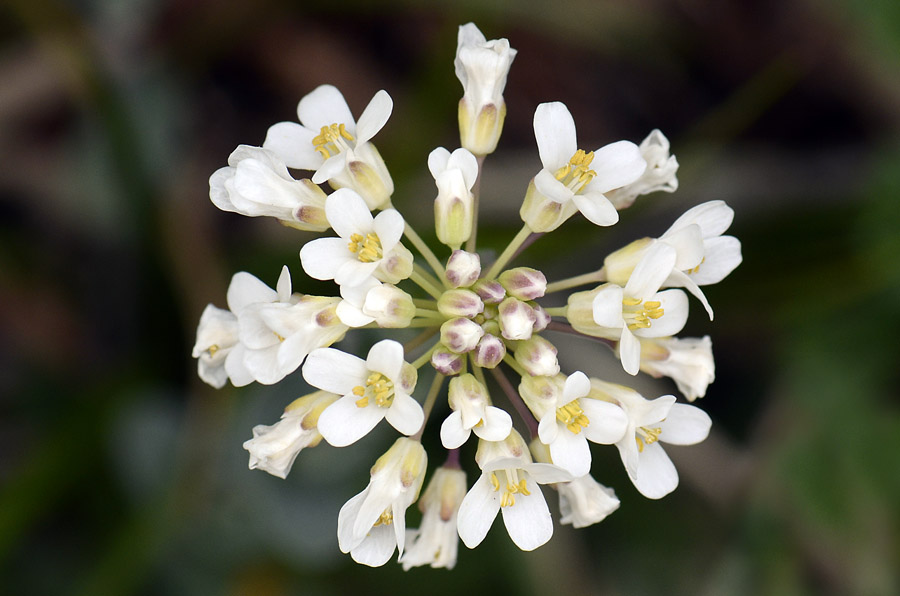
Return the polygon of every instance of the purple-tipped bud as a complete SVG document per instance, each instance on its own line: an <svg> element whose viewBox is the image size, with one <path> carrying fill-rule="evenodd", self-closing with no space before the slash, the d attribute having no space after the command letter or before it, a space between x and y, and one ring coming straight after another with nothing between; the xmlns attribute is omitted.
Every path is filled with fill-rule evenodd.
<svg viewBox="0 0 900 596"><path fill-rule="evenodd" d="M468 252L461 250L454 250L447 263L446 276L451 285L455 288L469 287L477 281L481 273L480 258L478 254Z"/></svg>
<svg viewBox="0 0 900 596"><path fill-rule="evenodd" d="M556 375L560 369L557 357L557 350L553 344L538 335L533 335L530 339L520 342L516 347L515 358L526 370L530 375L541 376Z"/></svg>
<svg viewBox="0 0 900 596"><path fill-rule="evenodd" d="M478 342L483 337L484 332L480 325L468 319L460 317L445 322L440 328L441 343L451 351L457 353L463 353L468 352L474 349Z"/></svg>
<svg viewBox="0 0 900 596"><path fill-rule="evenodd" d="M437 302L438 311L445 316L450 317L464 317L471 318L480 313L484 310L484 304L481 298L473 291L464 289L447 290L441 295Z"/></svg>
<svg viewBox="0 0 900 596"><path fill-rule="evenodd" d="M515 298L505 298L498 308L501 333L504 338L511 340L525 340L530 338L532 334L536 316L533 308L527 304Z"/></svg>
<svg viewBox="0 0 900 596"><path fill-rule="evenodd" d="M447 349L439 348L432 354L431 363L434 368L437 372L446 376L451 376L459 374L462 369L463 360L465 356L451 352Z"/></svg>
<svg viewBox="0 0 900 596"><path fill-rule="evenodd" d="M520 267L505 271L500 275L498 279L501 284L506 290L508 295L523 300L532 300L544 296L547 284L546 278L542 272L531 268L524 267Z"/></svg>
<svg viewBox="0 0 900 596"><path fill-rule="evenodd" d="M494 368L502 361L506 353L506 347L503 341L497 336L490 334L486 334L481 338L472 354L473 361L475 365L485 368Z"/></svg>
<svg viewBox="0 0 900 596"><path fill-rule="evenodd" d="M530 303L535 313L536 318L533 330L537 332L544 330L552 320L550 315L539 305L535 303Z"/></svg>
<svg viewBox="0 0 900 596"><path fill-rule="evenodd" d="M473 290L481 297L484 302L488 304L499 304L506 296L506 292L502 285L496 280L480 280L474 284Z"/></svg>

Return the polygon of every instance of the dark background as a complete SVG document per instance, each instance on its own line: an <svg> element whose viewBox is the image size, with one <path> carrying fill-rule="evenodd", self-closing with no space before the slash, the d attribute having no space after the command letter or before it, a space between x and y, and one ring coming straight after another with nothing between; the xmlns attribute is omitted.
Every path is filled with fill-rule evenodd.
<svg viewBox="0 0 900 596"><path fill-rule="evenodd" d="M900 473L897 352L900 305L900 4L891 0L679 1L487 1L294 3L139 0L9 0L0 11L0 594L252 595L501 591L505 593L692 594L897 594ZM275 387L213 390L198 381L190 352L199 315L208 301L222 306L231 273L246 269L273 286L282 263L292 268L296 289L328 291L305 281L296 254L309 235L216 210L209 201L207 179L238 143L261 144L269 124L295 118L296 101L322 82L339 86L357 116L377 89L386 88L395 101L394 115L375 140L396 181L395 205L427 236L434 190L425 162L434 146L457 147L456 106L462 90L452 71L457 26L474 20L489 38L506 37L518 52L506 90L508 117L498 151L486 161L480 246L498 251L519 227L517 209L528 180L540 168L530 122L538 102L564 100L574 115L581 145L590 149L621 138L639 141L655 126L665 131L682 166L678 193L644 197L610 230L597 230L577 217L527 250L521 261L564 277L636 237L660 234L679 213L704 200L725 199L737 212L731 232L743 241L744 265L707 293L718 315L710 324L694 302L686 335L712 334L718 378L700 404L715 419L712 437L700 446L669 449L683 476L679 490L660 502L644 500L630 485L612 448L595 449L594 476L617 489L623 507L603 523L581 531L557 525L552 542L533 553L520 553L497 526L476 552L461 548L457 570L402 570L394 561L378 571L357 566L336 548L337 509L365 485L368 468L393 437L386 429L345 450L324 446L302 454L287 481L249 470L242 445L254 424L274 422L284 405L305 391L298 374ZM609 354L561 344L564 370L592 361L610 368ZM641 387L650 398L675 389L663 380Z"/></svg>

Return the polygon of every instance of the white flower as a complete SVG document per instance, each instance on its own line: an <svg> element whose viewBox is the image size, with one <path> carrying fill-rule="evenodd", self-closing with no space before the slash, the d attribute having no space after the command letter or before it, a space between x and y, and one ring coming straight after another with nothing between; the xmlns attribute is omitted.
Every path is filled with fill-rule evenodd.
<svg viewBox="0 0 900 596"><path fill-rule="evenodd" d="M313 386L343 396L323 412L318 421L319 431L329 444L339 447L350 445L366 435L384 418L402 434L411 435L419 430L424 420L423 408L410 396L415 387L417 371L403 360L403 348L397 341L383 340L372 346L365 361L355 356L330 348L317 349L310 354L302 370L304 379Z"/></svg>
<svg viewBox="0 0 900 596"><path fill-rule="evenodd" d="M568 482L555 485L559 493L560 524L570 524L575 528L582 528L601 522L610 514L619 508L620 502L616 496L614 490L598 483L591 475L587 474Z"/></svg>
<svg viewBox="0 0 900 596"><path fill-rule="evenodd" d="M457 468L440 467L435 471L419 502L419 507L424 514L419 529L407 531L408 548L399 559L405 571L417 566L429 565L433 568L444 568L451 569L456 565L458 546L457 519L459 508L467 489L465 472Z"/></svg>
<svg viewBox="0 0 900 596"><path fill-rule="evenodd" d="M578 148L574 121L567 107L559 102L539 104L534 117L534 131L543 168L530 183L520 214L525 223L535 232L547 232L555 229L579 210L593 224L604 226L615 224L618 220L618 211L603 194L635 181L644 172L646 165L637 146L629 141L615 142L588 153Z"/></svg>
<svg viewBox="0 0 900 596"><path fill-rule="evenodd" d="M521 436L514 429L504 442L480 441L476 459L482 471L481 475L463 499L458 516L458 526L459 536L469 549L474 548L482 542L498 513L502 512L503 521L511 539L521 549L527 551L533 550L550 540L553 530L552 519L544 497L537 485L573 480L570 473L552 464L534 463Z"/></svg>
<svg viewBox="0 0 900 596"><path fill-rule="evenodd" d="M198 325L195 344L191 355L198 360L198 374L203 381L214 387L219 388L223 387L228 377L225 366L226 360L238 342L238 336L237 317L230 311L218 308L210 303L203 311Z"/></svg>
<svg viewBox="0 0 900 596"><path fill-rule="evenodd" d="M273 152L263 148L241 145L228 157L229 166L217 170L209 179L211 200L220 209L253 217L262 216L274 217L293 227L309 231L323 231L329 228L324 209L326 195L319 187L308 179L296 180L291 177L283 161Z"/></svg>
<svg viewBox="0 0 900 596"><path fill-rule="evenodd" d="M690 401L704 397L708 386L715 379L715 366L711 346L711 340L708 335L701 338L672 338L641 339L641 370L655 377L667 376L674 380L680 392Z"/></svg>
<svg viewBox="0 0 900 596"><path fill-rule="evenodd" d="M478 164L474 155L464 148L457 149L451 154L446 148L440 147L432 151L428 158L428 166L438 188L438 195L434 202L435 230L440 242L455 249L468 240L472 232L474 199L472 190L478 175Z"/></svg>
<svg viewBox="0 0 900 596"><path fill-rule="evenodd" d="M512 428L512 419L506 411L491 405L487 389L472 374L466 373L452 378L449 383L448 400L453 412L442 423L440 433L443 446L447 449L459 448L469 437L473 431L477 436L488 441L502 441L508 436Z"/></svg>
<svg viewBox="0 0 900 596"><path fill-rule="evenodd" d="M370 483L363 491L348 501L340 510L338 520L338 540L342 552L350 553L355 562L374 567L386 564L397 547L402 558L405 542L405 511L418 497L423 481L427 463L427 455L420 442L401 437L372 465Z"/></svg>
<svg viewBox="0 0 900 596"><path fill-rule="evenodd" d="M318 184L328 181L332 188L352 188L364 198L370 209L382 207L387 204L394 189L393 182L381 156L369 141L387 122L393 107L391 97L383 90L377 92L356 123L341 92L331 85L322 85L300 100L297 110L300 124L289 122L278 123L269 128L263 147L275 152L288 167L316 171L311 181Z"/></svg>
<svg viewBox="0 0 900 596"><path fill-rule="evenodd" d="M384 282L395 283L407 278L412 270L412 254L400 242L405 224L401 215L395 209L387 209L373 217L360 196L352 190L342 189L330 194L325 205L327 218L339 238L320 238L304 244L300 252L301 264L308 275L316 279L325 280L333 279L340 285L357 286L363 284L372 277Z"/></svg>
<svg viewBox="0 0 900 596"><path fill-rule="evenodd" d="M703 441L708 435L711 425L711 418L697 407L676 403L675 396L667 395L649 401L632 389L592 379L592 393L604 399L612 400L624 409L628 417L628 427L622 439L616 443L622 460L630 479L641 494L652 499L659 499L673 491L678 486L678 475L674 465L664 451L660 442L676 445L691 445Z"/></svg>
<svg viewBox="0 0 900 596"><path fill-rule="evenodd" d="M663 242L652 246L634 269L624 288L614 284L605 284L597 291L592 303L593 320L598 326L613 330L619 330L619 354L625 371L636 376L640 363L640 345L638 338L671 336L682 329L687 319L688 311L687 296L680 290L657 291L675 266L677 254L675 249Z"/></svg>
<svg viewBox="0 0 900 596"><path fill-rule="evenodd" d="M509 42L505 39L487 41L483 34L472 22L459 27L457 52L454 63L456 74L464 89L464 97L460 100L458 113L462 146L476 155L486 155L495 151L501 132L506 113L506 107L503 94L511 64L517 52L509 46Z"/></svg>
<svg viewBox="0 0 900 596"><path fill-rule="evenodd" d="M277 291L273 291L252 275L242 272L235 275L228 290L228 303L231 310L237 314L240 343L226 361L226 369L234 385L243 386L254 380L263 384L275 384L297 369L311 350L330 345L342 338L348 327L340 322L335 312L338 298L291 294L291 283L288 268L284 267L277 286Z"/></svg>
<svg viewBox="0 0 900 596"><path fill-rule="evenodd" d="M611 403L587 397L591 388L590 380L583 372L577 371L567 377L560 375L552 377L523 377L519 392L539 422L538 433L541 442L549 446L552 463L568 471L575 477L583 476L589 472L592 459L588 441L600 444L612 444L621 439L627 427L627 418L622 409Z"/></svg>
<svg viewBox="0 0 900 596"><path fill-rule="evenodd" d="M343 285L340 289L343 300L337 306L336 313L343 323L351 327L361 327L374 321L382 328L403 328L407 327L415 314L415 306L412 298L409 294L390 284L382 284L373 278L369 279L359 286L351 286Z"/></svg>
<svg viewBox="0 0 900 596"><path fill-rule="evenodd" d="M318 391L309 395L299 398L286 407L279 422L270 426L258 425L253 428L253 439L244 442L243 446L250 454L249 469L260 469L280 478L286 478L299 452L306 447L313 447L319 443L322 437L317 428L318 417L325 408L336 400L339 396L323 391Z"/></svg>
<svg viewBox="0 0 900 596"><path fill-rule="evenodd" d="M668 139L656 128L643 140L640 146L641 155L647 163L647 169L637 180L623 187L606 193L607 198L620 210L629 207L638 196L659 191L672 193L678 189L678 181L676 176L679 165L675 156L669 153L670 145Z"/></svg>

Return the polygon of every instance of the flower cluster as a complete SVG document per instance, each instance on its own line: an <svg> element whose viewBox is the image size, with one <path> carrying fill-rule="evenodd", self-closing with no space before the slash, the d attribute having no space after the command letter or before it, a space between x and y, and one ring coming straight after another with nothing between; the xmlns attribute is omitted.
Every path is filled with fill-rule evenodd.
<svg viewBox="0 0 900 596"><path fill-rule="evenodd" d="M379 91L356 121L338 89L322 85L299 102L297 122L272 125L261 147L240 146L210 179L210 196L216 207L248 216L271 216L296 229L327 233L303 244L299 263L308 276L337 284L333 297L293 293L289 270L284 266L274 290L246 271L234 275L227 293L227 310L208 305L200 320L194 351L201 379L214 386L276 383L298 371L316 391L289 404L277 424L257 427L245 445L251 466L285 478L299 452L324 440L337 448L352 445L384 420L401 436L373 465L368 486L341 508L337 530L340 549L362 564L383 566L397 550L404 570L414 566L454 567L459 540L472 549L482 541L499 513L512 541L523 550L538 548L551 537L554 524L540 484L557 490L562 523L581 528L601 521L620 506L614 492L591 477L591 443L616 446L629 477L640 494L656 500L676 489L679 476L661 444L690 445L705 440L712 422L703 411L667 395L648 400L634 389L561 368L552 333L572 333L608 345L626 373L670 377L688 402L704 396L715 375L710 338L675 337L686 324L690 293L713 315L701 286L721 282L741 261L740 241L725 234L734 213L721 200L689 209L660 237L639 239L608 255L593 271L549 283L543 272L524 266L509 267L524 246L579 213L596 226L611 226L641 194L676 191L678 164L663 133L655 129L640 145L621 140L590 151L579 147L573 117L562 102L540 104L534 114L534 131L542 167L523 187L522 229L496 259L476 250L479 181L485 158L496 149L506 112L503 91L515 52L505 39L487 41L473 23L460 28L455 68L465 91L458 108L461 149L435 148L426 160L436 185L435 234L446 257L439 257L393 207L394 182L372 139L388 121L393 103L386 91ZM405 329L406 344L389 337L372 344L364 358L330 347L355 328ZM437 429L446 454L419 498L429 467L421 436ZM460 454L472 452L481 475L469 486ZM420 528L406 531L406 511L416 501L422 512ZM578 288L561 307L540 304L545 296ZM289 169L312 171L311 178L295 179Z"/></svg>

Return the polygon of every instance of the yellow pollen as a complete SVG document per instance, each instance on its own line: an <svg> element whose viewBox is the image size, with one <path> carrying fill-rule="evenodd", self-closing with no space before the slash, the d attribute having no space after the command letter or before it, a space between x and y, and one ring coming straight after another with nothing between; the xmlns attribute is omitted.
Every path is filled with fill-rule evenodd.
<svg viewBox="0 0 900 596"><path fill-rule="evenodd" d="M501 507L512 507L515 503L515 494L530 495L530 492L527 488L527 484L525 479L518 480L518 472L515 470L504 470L507 477L507 482L504 490L501 496ZM495 492L500 491L500 482L495 473L491 473L490 481Z"/></svg>
<svg viewBox="0 0 900 596"><path fill-rule="evenodd" d="M643 427L644 426L638 428L635 437L639 452L642 452L645 445L650 445L658 441L662 430L660 427L653 428Z"/></svg>
<svg viewBox="0 0 900 596"><path fill-rule="evenodd" d="M349 148L347 141L353 141L354 137L347 131L344 124L335 123L330 125L321 127L320 134L312 139L312 143L316 151L320 153L324 160L330 158L332 154L337 154Z"/></svg>
<svg viewBox="0 0 900 596"><path fill-rule="evenodd" d="M583 411L577 399L556 410L556 416L557 420L566 426L568 430L574 434L580 433L582 429L587 427L590 423L588 418Z"/></svg>
<svg viewBox="0 0 900 596"><path fill-rule="evenodd" d="M357 407L362 408L369 406L370 398L374 398L376 405L380 407L391 407L394 396L394 386L392 382L380 373L372 372L366 380L365 387L361 386L355 386L352 390L353 395L360 397L355 403Z"/></svg>
<svg viewBox="0 0 900 596"><path fill-rule="evenodd" d="M210 357L213 357L220 348L217 344L212 344L214 345L209 346L207 350L208 353Z"/></svg>
<svg viewBox="0 0 900 596"><path fill-rule="evenodd" d="M685 273L690 274L696 274L699 270L700 266L705 262L705 255L701 260L701 262L695 267L686 271L685 272Z"/></svg>
<svg viewBox="0 0 900 596"><path fill-rule="evenodd" d="M276 332L273 332L280 342L284 342L285 341L285 337L282 336Z"/></svg>
<svg viewBox="0 0 900 596"><path fill-rule="evenodd" d="M379 260L383 257L383 253L381 243L376 233L369 233L364 237L358 233L353 233L347 247L352 253L356 254L359 261L365 263L370 263Z"/></svg>
<svg viewBox="0 0 900 596"><path fill-rule="evenodd" d="M588 167L591 163L594 157L594 152L585 153L583 149L578 149L566 165L557 170L554 175L561 182L568 188L576 194L582 189L596 176L596 172Z"/></svg>
<svg viewBox="0 0 900 596"><path fill-rule="evenodd" d="M392 512L387 508L376 521L372 527L376 527L382 525L392 525L393 520Z"/></svg>
<svg viewBox="0 0 900 596"><path fill-rule="evenodd" d="M633 331L637 329L649 328L651 325L651 319L655 320L663 316L664 312L660 301L642 301L638 298L626 297L622 299L623 307L623 316L629 329Z"/></svg>

